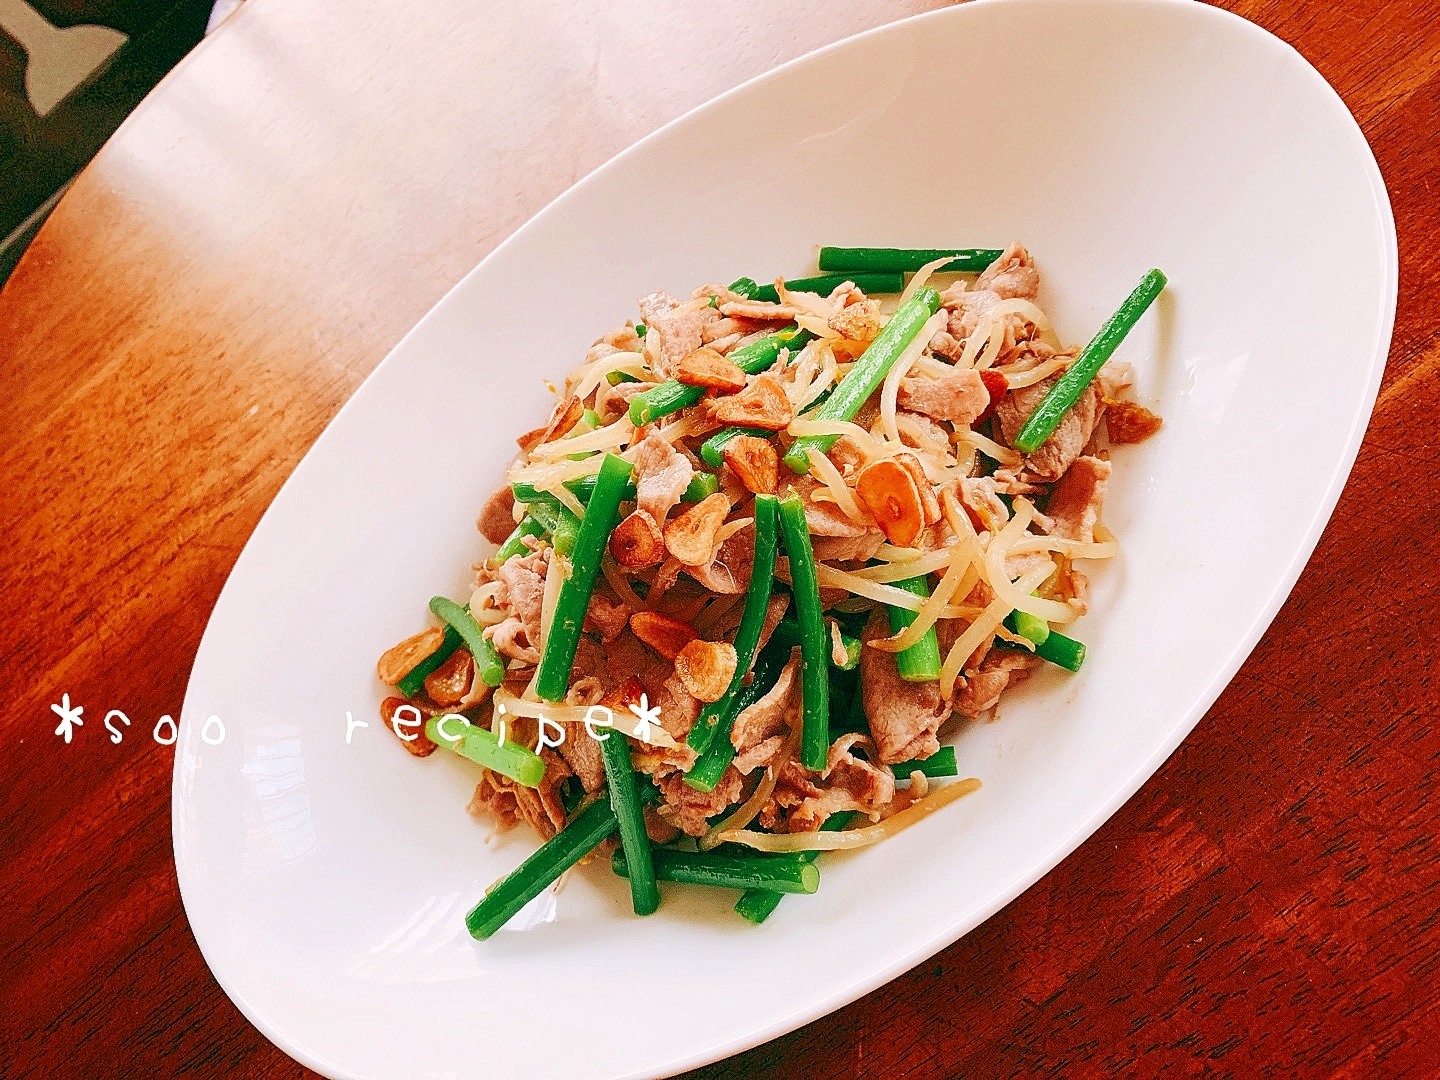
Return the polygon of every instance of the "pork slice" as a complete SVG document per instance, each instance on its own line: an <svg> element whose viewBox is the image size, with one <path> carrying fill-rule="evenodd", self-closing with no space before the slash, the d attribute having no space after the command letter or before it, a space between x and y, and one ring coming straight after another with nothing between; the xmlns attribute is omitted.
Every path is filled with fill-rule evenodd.
<svg viewBox="0 0 1440 1080"><path fill-rule="evenodd" d="M682 566L683 571L709 591L723 595L731 595L743 592L748 588L753 563L755 537L753 528L744 528L735 533L720 544L711 561L703 566Z"/></svg>
<svg viewBox="0 0 1440 1080"><path fill-rule="evenodd" d="M992 475L997 492L1011 496L1036 494L1044 490L1034 484L1021 480L1012 469L998 466Z"/></svg>
<svg viewBox="0 0 1440 1080"><path fill-rule="evenodd" d="M568 721L561 725L564 730L564 739L556 749L579 780L587 793L594 792L605 784L604 764L599 742L591 737L583 722Z"/></svg>
<svg viewBox="0 0 1440 1080"><path fill-rule="evenodd" d="M661 817L691 836L702 836L708 827L708 818L716 816L740 799L743 789L743 777L732 766L726 769L713 791L701 792L686 784L682 774L675 773L657 780L664 800L660 810Z"/></svg>
<svg viewBox="0 0 1440 1080"><path fill-rule="evenodd" d="M774 831L785 831L787 815L808 798L821 798L825 790L816 785L818 774L806 770L796 759L792 750L777 765L771 764L777 770L777 781L771 796L762 808L759 818L760 823L764 828Z"/></svg>
<svg viewBox="0 0 1440 1080"><path fill-rule="evenodd" d="M516 524L513 517L514 497L512 487L505 485L495 491L486 501L477 520L477 527L489 542L496 544L503 544L514 530Z"/></svg>
<svg viewBox="0 0 1440 1080"><path fill-rule="evenodd" d="M702 337L704 344L711 345L722 339L733 336L737 338L751 331L750 324L733 318L723 317L719 320L708 324L702 329Z"/></svg>
<svg viewBox="0 0 1440 1080"><path fill-rule="evenodd" d="M1088 456L1079 456L1053 487L1047 509L1054 535L1085 543L1094 542L1094 525L1099 521L1112 467L1110 461Z"/></svg>
<svg viewBox="0 0 1440 1080"><path fill-rule="evenodd" d="M518 803L514 793L514 784L505 777L484 769L466 811L476 817L493 816L500 831L506 831L515 826L520 819Z"/></svg>
<svg viewBox="0 0 1440 1080"><path fill-rule="evenodd" d="M851 475L865 464L865 456L858 443L850 435L840 435L826 454L844 476Z"/></svg>
<svg viewBox="0 0 1440 1080"><path fill-rule="evenodd" d="M673 665L659 656L627 628L613 640L603 646L604 670L598 673L608 692L625 681L632 673L639 678L650 701L659 702L665 682L673 673Z"/></svg>
<svg viewBox="0 0 1440 1080"><path fill-rule="evenodd" d="M642 320L647 326L663 314L680 306L680 301L664 290L657 290L639 298L638 305Z"/></svg>
<svg viewBox="0 0 1440 1080"><path fill-rule="evenodd" d="M877 529L873 529L855 536L849 537L815 537L812 542L814 557L822 561L866 561L872 558L885 539L883 532Z"/></svg>
<svg viewBox="0 0 1440 1080"><path fill-rule="evenodd" d="M630 400L636 395L654 387L656 383L643 381L635 382L621 382L612 387L607 380L602 379L596 389L594 407L601 420L602 425L611 423L629 409Z"/></svg>
<svg viewBox="0 0 1440 1080"><path fill-rule="evenodd" d="M701 347L706 328L722 319L720 312L706 304L698 304L694 301L656 314L653 318L647 320L648 333L658 333L660 341L660 368L656 373L668 378L674 366L683 357Z"/></svg>
<svg viewBox="0 0 1440 1080"><path fill-rule="evenodd" d="M608 676L608 662L604 648L590 636L582 634L578 640L570 675L570 689L567 693L567 704L588 704L597 700L614 687ZM587 694L582 696L577 690L598 684L600 695Z"/></svg>
<svg viewBox="0 0 1440 1080"><path fill-rule="evenodd" d="M918 683L905 681L899 675L894 654L863 646L861 653L862 702L881 763L888 764L929 756L938 750L937 730L950 714L951 708L940 695L938 680ZM890 636L888 620L879 610L873 612L862 634L862 642Z"/></svg>
<svg viewBox="0 0 1440 1080"><path fill-rule="evenodd" d="M559 790L560 785L573 774L565 761L548 747L540 752L547 768L538 787L532 788L514 783L507 778L488 770L483 774L468 808L473 815L485 810L494 813L504 828L518 820L526 821L544 841L552 838L565 823L566 814Z"/></svg>
<svg viewBox="0 0 1440 1080"><path fill-rule="evenodd" d="M629 618L632 613L628 605L616 598L609 589L597 588L592 595L587 611L583 627L585 631L598 634L602 642L610 643L627 627Z"/></svg>
<svg viewBox="0 0 1440 1080"><path fill-rule="evenodd" d="M559 790L563 781L573 775L565 761L549 747L540 752L547 767L539 785L533 789L517 785L517 798L520 814L543 839L549 840L565 825L566 813Z"/></svg>
<svg viewBox="0 0 1440 1080"><path fill-rule="evenodd" d="M960 500L979 531L988 531L995 536L1009 520L1009 513L1003 501L999 498L995 481L991 477L960 478L958 483Z"/></svg>
<svg viewBox="0 0 1440 1080"><path fill-rule="evenodd" d="M538 641L538 636L532 636L522 621L512 615L499 623L485 629L484 635L501 655L530 664L539 664L542 655L532 643Z"/></svg>
<svg viewBox="0 0 1440 1080"><path fill-rule="evenodd" d="M523 557L512 557L493 571L493 578L503 585L495 599L496 604L508 612L507 618L500 623L485 629L485 634L502 654L529 663L538 663L540 658L536 647L540 638L540 622L546 572L548 568L549 548L544 548Z"/></svg>
<svg viewBox="0 0 1440 1080"><path fill-rule="evenodd" d="M1017 242L1007 246L999 258L983 271L975 283L975 290L989 290L1002 299L1019 298L1034 301L1038 293L1039 275L1027 250Z"/></svg>
<svg viewBox="0 0 1440 1080"><path fill-rule="evenodd" d="M659 719L660 725L678 742L684 742L701 710L701 702L688 691L678 674L672 674L662 685L656 703L660 710Z"/></svg>
<svg viewBox="0 0 1440 1080"><path fill-rule="evenodd" d="M954 707L957 714L972 719L977 718L998 704L1000 697L1010 682L1011 672L1005 669L981 670L967 677L964 687L956 693Z"/></svg>
<svg viewBox="0 0 1440 1080"><path fill-rule="evenodd" d="M795 319L798 315L805 314L800 309L785 304L748 300L721 303L719 311L724 317L758 320L769 322Z"/></svg>
<svg viewBox="0 0 1440 1080"><path fill-rule="evenodd" d="M1052 435L1033 453L1026 456L1021 479L1031 477L1048 482L1058 480L1084 450L1103 412L1103 403L1100 391L1092 382L1072 408L1065 413ZM1012 390L1001 402L996 411L1004 441L1011 445L1026 421L1061 376L1057 375L1030 386Z"/></svg>
<svg viewBox="0 0 1440 1080"><path fill-rule="evenodd" d="M806 522L812 537L859 537L869 532L872 527L855 522L841 511L833 502L813 502L812 494L823 485L807 475L788 480L788 489L799 494L805 509Z"/></svg>
<svg viewBox="0 0 1440 1080"><path fill-rule="evenodd" d="M951 335L948 330L937 330L932 337L930 343L931 352L936 355L945 357L953 362L959 360L963 355L964 346Z"/></svg>
<svg viewBox="0 0 1440 1080"><path fill-rule="evenodd" d="M960 368L938 377L921 376L901 378L897 400L899 407L926 415L936 420L948 421L968 428L989 406L989 393L979 371L972 368Z"/></svg>
<svg viewBox="0 0 1440 1080"><path fill-rule="evenodd" d="M787 728L787 713L791 708L795 699L796 677L800 662L792 650L792 657L783 667L775 685L764 696L741 712L734 721L730 735L731 742L738 754L746 753L757 745Z"/></svg>
<svg viewBox="0 0 1440 1080"><path fill-rule="evenodd" d="M766 739L743 753L737 753L732 762L734 768L743 775L747 775L755 769L769 765L775 760L785 745L787 736L777 734Z"/></svg>
<svg viewBox="0 0 1440 1080"><path fill-rule="evenodd" d="M948 290L942 296L942 301L950 312L946 330L960 347L962 354L964 344L987 313L1001 299L996 293L986 290L952 292Z"/></svg>
<svg viewBox="0 0 1440 1080"><path fill-rule="evenodd" d="M663 527L669 512L678 503L693 477L694 470L689 460L677 452L669 442L652 432L628 456L636 468L637 482L637 507L649 513L656 523Z"/></svg>
<svg viewBox="0 0 1440 1080"><path fill-rule="evenodd" d="M901 426L901 439L904 444L920 448L921 444L913 432L906 429L912 426L921 432L925 441L933 445L948 447L950 442L950 435L930 417L922 413L902 409L897 412L897 423L902 420L908 420L910 424Z"/></svg>
<svg viewBox="0 0 1440 1080"><path fill-rule="evenodd" d="M822 795L806 797L789 815L786 826L789 832L817 831L827 818L834 813L851 810L863 811L873 820L878 820L881 811L893 800L895 792L894 776L888 768L879 768L870 762L853 754L854 746L863 744L873 752L873 742L863 734L851 734L838 739L830 748L826 770L821 779Z"/></svg>
<svg viewBox="0 0 1440 1080"><path fill-rule="evenodd" d="M771 596L768 603L756 649L756 655L765 648L778 624L783 618L789 606L789 596L782 594L776 594Z"/></svg>

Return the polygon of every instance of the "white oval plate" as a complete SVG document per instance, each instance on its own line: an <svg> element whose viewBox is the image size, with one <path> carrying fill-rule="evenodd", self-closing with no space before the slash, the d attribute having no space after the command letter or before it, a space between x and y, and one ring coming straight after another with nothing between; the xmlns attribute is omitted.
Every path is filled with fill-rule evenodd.
<svg viewBox="0 0 1440 1080"><path fill-rule="evenodd" d="M878 30L791 63L682 118L608 163L538 215L465 278L394 350L335 419L270 507L227 582L200 647L186 699L173 788L175 859L191 926L216 977L249 1019L290 1054L331 1077L633 1077L666 1074L730 1054L796 1027L871 990L974 928L1072 851L1148 778L1216 698L1289 592L1337 499L1368 419L1390 340L1396 293L1396 245L1386 191L1363 136L1335 93L1295 51L1247 22L1200 4L1167 0L974 2ZM465 814L474 776L447 754L416 762L378 725L375 657L424 623L431 594L462 596L482 547L473 519L514 451L513 436L543 420L551 400L540 379L559 379L646 291L810 270L813 243L1029 246L1045 274L1041 299L1066 340L1085 340L1151 265L1165 269L1172 286L1121 351L1166 425L1144 446L1120 450L1107 515L1125 554L1096 573L1092 612L1076 631L1091 647L1081 675L1047 671L1007 700L1001 720L959 732L961 767L985 788L878 849L825 859L820 893L787 901L758 929L731 914L732 894L669 886L656 917L633 918L625 885L599 865L570 878L554 922L477 944L463 930L463 912L534 847L520 831L486 845L487 827ZM370 724L346 740L346 712Z"/></svg>

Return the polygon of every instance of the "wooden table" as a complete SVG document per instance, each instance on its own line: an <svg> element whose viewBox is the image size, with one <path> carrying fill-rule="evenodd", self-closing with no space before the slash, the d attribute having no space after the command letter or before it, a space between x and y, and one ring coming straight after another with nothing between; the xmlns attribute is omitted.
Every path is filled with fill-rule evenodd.
<svg viewBox="0 0 1440 1080"><path fill-rule="evenodd" d="M174 878L169 825L170 750L143 736L113 746L99 725L108 709L124 710L140 732L179 707L198 640L222 583L265 506L326 422L396 340L460 275L553 195L641 134L736 82L810 48L934 3L719 0L681 5L299 0L254 0L166 80L74 186L0 296L0 508L5 606L0 638L6 693L0 760L0 896L5 914L0 979L0 1076L298 1076L306 1073L245 1022L209 974L188 930ZM1440 748L1432 664L1440 613L1430 594L1440 547L1440 460L1435 433L1440 357L1440 188L1440 27L1429 0L1233 0L1226 5L1296 45L1337 88L1369 136L1393 197L1403 267L1395 339L1374 419L1337 512L1285 609L1220 700L1162 770L1085 845L1012 905L931 961L829 1018L693 1076L1183 1075L1432 1076L1440 1056L1440 847L1432 805ZM65 746L49 706L65 693L85 707L86 727Z"/></svg>

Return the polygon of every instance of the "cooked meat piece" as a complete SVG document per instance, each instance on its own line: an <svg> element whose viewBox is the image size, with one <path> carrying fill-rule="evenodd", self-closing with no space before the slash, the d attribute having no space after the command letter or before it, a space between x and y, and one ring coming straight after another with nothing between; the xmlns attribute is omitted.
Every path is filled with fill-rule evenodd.
<svg viewBox="0 0 1440 1080"><path fill-rule="evenodd" d="M955 695L954 708L959 715L969 718L977 718L996 705L1009 682L1010 672L1003 670L980 671L967 677L965 684Z"/></svg>
<svg viewBox="0 0 1440 1080"><path fill-rule="evenodd" d="M711 562L703 566L683 567L684 571L705 588L717 594L728 595L744 592L748 588L754 555L754 528L744 528L733 534L720 544Z"/></svg>
<svg viewBox="0 0 1440 1080"><path fill-rule="evenodd" d="M486 501L477 520L477 527L487 540L495 544L503 544L517 526L513 517L514 498L512 489L508 484L495 491Z"/></svg>
<svg viewBox="0 0 1440 1080"><path fill-rule="evenodd" d="M851 753L854 746L862 744L873 751L873 742L862 734L851 734L838 739L830 748L826 772L815 784L823 789L821 795L807 797L791 812L787 820L787 831L792 832L816 831L831 814L848 810L858 810L877 820L883 807L890 803L895 793L895 779L888 768L881 768Z"/></svg>
<svg viewBox="0 0 1440 1080"><path fill-rule="evenodd" d="M783 667L775 685L764 696L737 715L730 733L731 742L739 755L747 752L763 741L784 730L788 727L787 714L795 700L796 676L801 662L794 654Z"/></svg>
<svg viewBox="0 0 1440 1080"><path fill-rule="evenodd" d="M487 812L496 819L500 832L513 828L519 819L518 806L513 790L513 782L499 774L484 770L470 802L467 807L467 812L476 817L483 817Z"/></svg>
<svg viewBox="0 0 1440 1080"><path fill-rule="evenodd" d="M539 649L531 645L531 641L538 641L538 636L532 637L522 622L513 616L484 630L484 636L489 639L501 655L530 664L539 664L541 657Z"/></svg>
<svg viewBox="0 0 1440 1080"><path fill-rule="evenodd" d="M865 341L876 337L881 330L880 309L880 301L872 299L866 299L845 307L828 319L828 326L845 338L854 341Z"/></svg>
<svg viewBox="0 0 1440 1080"><path fill-rule="evenodd" d="M501 623L486 628L485 634L502 654L530 663L538 663L540 658L536 645L539 640L545 574L548 568L549 548L545 548L524 557L512 557L493 571L493 579L501 582L504 587L495 597L497 607L509 608L510 616Z"/></svg>
<svg viewBox="0 0 1440 1080"><path fill-rule="evenodd" d="M826 454L844 476L848 476L863 466L865 458L857 442L850 435L840 435Z"/></svg>
<svg viewBox="0 0 1440 1080"><path fill-rule="evenodd" d="M964 344L984 316L1001 298L990 290L967 290L963 281L958 281L941 294L942 306L951 311L946 330L963 353Z"/></svg>
<svg viewBox="0 0 1440 1080"><path fill-rule="evenodd" d="M938 356L942 356L952 361L957 361L962 357L964 348L963 343L957 340L946 330L940 330L933 334L929 346L932 353Z"/></svg>
<svg viewBox="0 0 1440 1080"><path fill-rule="evenodd" d="M732 762L735 769L743 775L747 775L755 769L771 764L783 748L787 739L786 735L778 734L764 740L743 753L737 753Z"/></svg>
<svg viewBox="0 0 1440 1080"><path fill-rule="evenodd" d="M667 844L679 837L679 830L661 817L653 806L644 806L643 811L644 821L647 835L654 844Z"/></svg>
<svg viewBox="0 0 1440 1080"><path fill-rule="evenodd" d="M565 824L566 814L559 790L561 783L573 774L563 759L550 748L544 748L540 755L545 762L546 770L538 787L534 789L516 784L515 792L519 815L544 839L549 840Z"/></svg>
<svg viewBox="0 0 1440 1080"><path fill-rule="evenodd" d="M759 301L743 300L720 304L719 312L729 318L739 318L761 320L769 322L794 319L803 312L789 305Z"/></svg>
<svg viewBox="0 0 1440 1080"><path fill-rule="evenodd" d="M707 324L702 331L702 337L706 345L711 345L723 339L738 335L742 336L751 331L751 324L735 319L723 317L717 321Z"/></svg>
<svg viewBox="0 0 1440 1080"><path fill-rule="evenodd" d="M1142 406L1132 402L1107 401L1105 419L1110 442L1118 444L1131 444L1141 442L1160 430L1162 419Z"/></svg>
<svg viewBox="0 0 1440 1080"><path fill-rule="evenodd" d="M900 429L902 442L910 446L920 447L923 443L917 437L917 431L923 438L924 443L948 449L950 442L950 435L928 416L918 412L899 410L897 414L897 424Z"/></svg>
<svg viewBox="0 0 1440 1080"><path fill-rule="evenodd" d="M607 425L620 417L629 407L630 400L636 395L654 387L656 383L643 381L637 382L621 382L612 387L607 380L602 379L595 392L595 401L594 408L600 418L602 425Z"/></svg>
<svg viewBox="0 0 1440 1080"><path fill-rule="evenodd" d="M668 311L672 310L680 305L680 301L664 290L657 290L639 298L638 303L642 321L648 325L656 318Z"/></svg>
<svg viewBox="0 0 1440 1080"><path fill-rule="evenodd" d="M1019 479L1013 470L1003 467L998 467L992 475L997 492L1008 495L1028 495L1040 493L1043 489L1031 483Z"/></svg>
<svg viewBox="0 0 1440 1080"><path fill-rule="evenodd" d="M628 624L631 612L628 606L614 597L608 589L597 588L592 595L587 611L583 627L585 631L597 633L605 644L613 641Z"/></svg>
<svg viewBox="0 0 1440 1080"><path fill-rule="evenodd" d="M968 718L977 718L995 707L1006 689L1022 681L1029 676L1029 670L1043 662L1028 651L1005 648L990 648L986 645L978 672L970 673L964 686L958 689L955 699L955 713Z"/></svg>
<svg viewBox="0 0 1440 1080"><path fill-rule="evenodd" d="M712 792L701 792L685 784L683 774L675 773L657 780L664 798L659 815L692 837L703 835L708 827L707 819L721 813L729 806L740 799L743 789L743 777L732 767L727 768Z"/></svg>
<svg viewBox="0 0 1440 1080"><path fill-rule="evenodd" d="M1104 407L1099 389L1092 383L1084 392L1075 406L1065 413L1053 434L1032 454L1025 459L1024 473L1044 481L1058 480L1085 448L1102 414ZM1012 445L1022 426L1059 378L1058 375L1029 386L1011 391L1001 403L996 413L1005 443Z"/></svg>
<svg viewBox="0 0 1440 1080"><path fill-rule="evenodd" d="M605 784L604 764L599 742L591 736L583 723L571 721L562 723L565 734L564 739L556 749L579 780L587 793L596 791Z"/></svg>
<svg viewBox="0 0 1440 1080"><path fill-rule="evenodd" d="M672 674L663 684L655 703L660 708L659 723L678 742L683 742L691 729L702 707L701 702L688 691L678 674Z"/></svg>
<svg viewBox="0 0 1440 1080"><path fill-rule="evenodd" d="M789 596L782 594L772 595L767 605L766 613L762 623L762 627L756 650L756 655L765 648L778 624L783 618L789 606Z"/></svg>
<svg viewBox="0 0 1440 1080"><path fill-rule="evenodd" d="M477 816L485 809L496 815L503 828L508 828L517 820L524 820L545 840L551 839L565 822L565 811L559 792L560 784L572 774L564 760L547 747L540 753L546 764L546 770L538 789L517 784L500 774L485 770L467 809Z"/></svg>
<svg viewBox="0 0 1440 1080"><path fill-rule="evenodd" d="M608 691L623 682L629 675L634 674L640 679L651 702L659 702L664 683L673 673L673 667L637 638L627 627L614 640L603 647L604 671L599 674Z"/></svg>
<svg viewBox="0 0 1440 1080"><path fill-rule="evenodd" d="M960 478L959 491L960 500L977 531L988 531L993 535L997 534L1009 520L1009 513L1004 503L998 496L995 481L988 477Z"/></svg>
<svg viewBox="0 0 1440 1080"><path fill-rule="evenodd" d="M627 456L635 466L637 478L637 508L648 512L655 522L663 527L668 513L678 503L693 477L694 470L689 460L677 452L670 443L652 432Z"/></svg>
<svg viewBox="0 0 1440 1080"><path fill-rule="evenodd" d="M1019 298L1034 301L1038 293L1039 275L1027 250L1019 244L1013 243L978 277L974 287L977 291L990 290L1002 299Z"/></svg>
<svg viewBox="0 0 1440 1080"><path fill-rule="evenodd" d="M1112 469L1111 462L1090 456L1080 456L1053 487L1047 509L1047 516L1051 519L1053 535L1087 543L1094 541L1094 527L1099 519Z"/></svg>
<svg viewBox="0 0 1440 1080"><path fill-rule="evenodd" d="M812 541L813 551L815 559L823 561L865 561L872 558L885 539L884 533L876 528L852 537L815 537Z"/></svg>
<svg viewBox="0 0 1440 1080"><path fill-rule="evenodd" d="M897 400L898 407L927 415L936 420L948 421L968 428L990 405L990 395L980 372L971 367L952 371L940 377L919 376L903 378L900 383Z"/></svg>
<svg viewBox="0 0 1440 1080"><path fill-rule="evenodd" d="M932 755L940 746L934 734L950 714L950 706L941 698L938 681L916 683L903 680L898 673L894 654L864 646L861 652L861 673L863 706L878 750L880 763L889 764ZM882 611L873 612L862 635L863 642L890 635L888 620Z"/></svg>
<svg viewBox="0 0 1440 1080"><path fill-rule="evenodd" d="M787 487L799 494L804 505L807 525L812 537L858 537L869 533L874 527L855 522L841 511L833 502L813 502L812 494L824 486L809 476L789 478ZM785 494L783 483L781 495Z"/></svg>
<svg viewBox="0 0 1440 1080"><path fill-rule="evenodd" d="M671 368L683 357L701 347L706 327L719 321L721 313L704 302L694 301L667 307L666 302L674 299L663 293L653 293L640 301L641 310L647 327L647 338L650 333L658 334L661 349L656 373L663 378L670 377Z"/></svg>

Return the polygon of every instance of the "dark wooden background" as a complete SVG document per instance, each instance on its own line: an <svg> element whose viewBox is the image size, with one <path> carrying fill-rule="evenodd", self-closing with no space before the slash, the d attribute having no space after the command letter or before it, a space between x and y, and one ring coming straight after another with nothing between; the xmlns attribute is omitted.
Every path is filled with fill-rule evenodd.
<svg viewBox="0 0 1440 1080"><path fill-rule="evenodd" d="M564 6L254 0L169 77L74 185L0 296L0 670L5 691L0 772L0 1077L307 1076L243 1020L210 975L188 930L174 878L169 823L170 752L143 735L162 713L177 713L199 637L225 576L270 498L330 417L399 336L472 264L550 197L634 138L717 91L815 45L935 4L612 3L569 20ZM1340 506L1292 596L1238 677L1173 757L1107 825L1024 896L934 959L835 1015L692 1076L704 1078L1001 1075L1430 1076L1440 1074L1440 869L1433 798L1440 747L1432 672L1440 609L1436 604L1440 315L1440 21L1430 0L1256 1L1225 4L1294 44L1336 87L1369 136L1392 196L1401 245L1400 299L1393 347L1374 417ZM69 747L52 735L61 692L85 706L86 725ZM110 708L125 710L139 733L112 747L99 721ZM737 47L718 51L696 22L749 27ZM505 82L505 111L498 113L490 77Z"/></svg>

